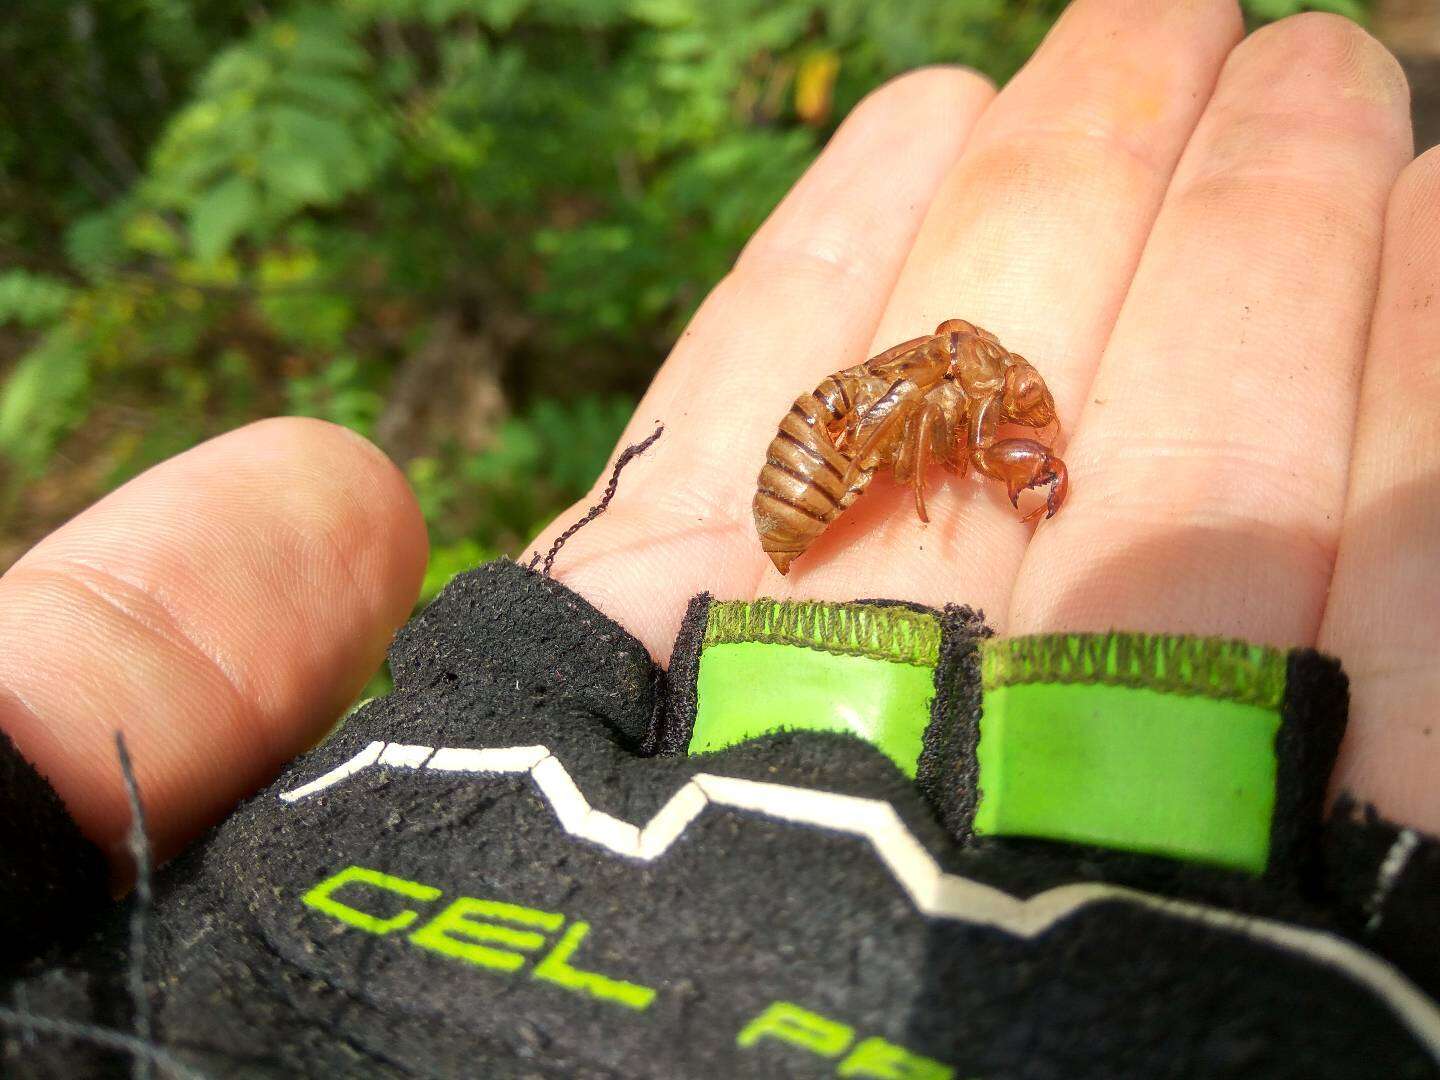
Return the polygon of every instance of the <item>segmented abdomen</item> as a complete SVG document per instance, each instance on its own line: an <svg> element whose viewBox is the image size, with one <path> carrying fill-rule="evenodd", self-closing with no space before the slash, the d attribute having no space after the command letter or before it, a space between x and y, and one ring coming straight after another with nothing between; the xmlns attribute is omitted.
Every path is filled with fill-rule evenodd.
<svg viewBox="0 0 1440 1080"><path fill-rule="evenodd" d="M850 506L867 485L874 470L859 473L847 488L844 479L852 460L836 446L832 433L840 433L855 411L861 382L855 368L827 377L814 391L797 399L779 425L779 431L767 450L766 461L760 472L753 508L762 547L783 575L789 566L838 515Z"/></svg>

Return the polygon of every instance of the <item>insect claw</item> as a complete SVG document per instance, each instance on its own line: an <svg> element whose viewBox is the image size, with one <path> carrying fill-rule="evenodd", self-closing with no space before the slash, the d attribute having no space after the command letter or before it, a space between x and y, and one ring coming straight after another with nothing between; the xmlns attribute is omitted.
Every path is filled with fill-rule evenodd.
<svg viewBox="0 0 1440 1080"><path fill-rule="evenodd" d="M1043 510L1046 521L1055 515L1068 492L1068 472L1063 462L1057 458L1050 458L1043 472L1030 487L1038 487L1046 484L1050 485L1045 501L1022 518L1025 523L1036 520Z"/></svg>

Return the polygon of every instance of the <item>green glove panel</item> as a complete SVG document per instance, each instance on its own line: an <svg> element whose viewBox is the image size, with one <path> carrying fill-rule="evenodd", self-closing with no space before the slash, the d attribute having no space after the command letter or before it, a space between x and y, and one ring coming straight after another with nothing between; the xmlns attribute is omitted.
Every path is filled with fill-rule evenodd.
<svg viewBox="0 0 1440 1080"><path fill-rule="evenodd" d="M978 747L979 797L972 828L979 835L1018 835L1079 842L1263 872L1267 865L1277 777L1276 745L1285 681L1285 657L1278 651L1231 641L1115 633L1107 635L1050 635L981 643L983 706Z"/></svg>
<svg viewBox="0 0 1440 1080"><path fill-rule="evenodd" d="M693 604L672 663L672 715L681 721L661 744L671 752L714 752L773 732L802 730L850 733L874 746L919 783L957 839L979 836L1037 838L1158 856L1258 874L1299 869L1311 842L1344 720L1345 680L1336 663L1308 650L1281 651L1237 641L1115 632L994 639L967 608L937 612L881 601L848 604L786 601L718 602L702 596Z"/></svg>
<svg viewBox="0 0 1440 1080"><path fill-rule="evenodd" d="M929 717L940 637L939 620L903 607L844 605L764 600L710 604L697 677L698 706L688 752L718 751L772 731L793 730L849 732L873 744L913 779Z"/></svg>

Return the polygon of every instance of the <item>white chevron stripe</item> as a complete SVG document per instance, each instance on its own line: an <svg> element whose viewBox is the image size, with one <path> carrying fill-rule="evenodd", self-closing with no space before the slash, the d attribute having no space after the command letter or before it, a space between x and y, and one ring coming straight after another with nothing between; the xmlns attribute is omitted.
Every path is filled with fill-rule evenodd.
<svg viewBox="0 0 1440 1080"><path fill-rule="evenodd" d="M292 802L327 788L357 773L375 763L387 745L381 742L372 742L364 749L342 764L312 781L280 796L285 801Z"/></svg>
<svg viewBox="0 0 1440 1080"><path fill-rule="evenodd" d="M375 741L341 765L306 784L278 796L290 804L329 788L376 764L426 771L490 774L529 774L567 832L624 856L649 862L665 853L709 804L865 838L922 914L997 928L1023 938L1033 938L1081 909L1099 903L1127 903L1226 930L1308 957L1343 973L1381 998L1440 1063L1440 1009L1391 965L1345 939L1329 933L1106 884L1090 883L1059 886L1024 900L980 882L944 872L887 802L829 792L704 773L694 774L642 828L592 808L562 763L543 746L480 749L431 747Z"/></svg>

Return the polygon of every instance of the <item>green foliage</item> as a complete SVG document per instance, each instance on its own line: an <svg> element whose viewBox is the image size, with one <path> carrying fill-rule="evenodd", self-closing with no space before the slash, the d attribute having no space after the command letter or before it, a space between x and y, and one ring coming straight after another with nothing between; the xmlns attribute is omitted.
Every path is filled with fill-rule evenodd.
<svg viewBox="0 0 1440 1080"><path fill-rule="evenodd" d="M339 356L317 371L295 377L287 383L287 414L319 418L350 428L370 438L384 404L383 396L372 388L377 380L376 373L366 370L358 358L349 354Z"/></svg>
<svg viewBox="0 0 1440 1080"><path fill-rule="evenodd" d="M515 551L561 509L582 496L601 471L633 408L632 400L587 396L567 403L543 398L525 411L504 421L486 451L450 459L427 457L411 461L408 474L426 519L448 523L447 535L437 537L435 560L444 560L446 551L478 550L488 552Z"/></svg>
<svg viewBox="0 0 1440 1080"><path fill-rule="evenodd" d="M205 264L222 258L241 235L262 240L302 210L332 206L371 183L394 148L386 119L370 89L370 57L338 14L320 7L302 7L221 53L206 70L193 100L172 119L154 152L139 196L152 207L186 214L191 250Z"/></svg>
<svg viewBox="0 0 1440 1080"><path fill-rule="evenodd" d="M64 311L72 295L70 286L59 279L16 269L0 273L0 324L15 323L28 327L43 325L56 321Z"/></svg>
<svg viewBox="0 0 1440 1080"><path fill-rule="evenodd" d="M182 105L189 81L222 44L246 32L246 6L230 0L78 0L66 2L9 3L0 22L0 69L5 72L5 93L0 95L0 260L54 268L50 263L65 227L79 216L112 203L139 179L145 152L172 111Z"/></svg>
<svg viewBox="0 0 1440 1080"><path fill-rule="evenodd" d="M1366 21L1370 6L1369 0L1244 0L1244 6L1247 16L1256 21L1266 22L1276 20L1307 11L1329 12L1347 17L1362 23Z"/></svg>
<svg viewBox="0 0 1440 1080"><path fill-rule="evenodd" d="M68 327L61 326L51 331L21 359L0 391L0 450L17 468L21 476L33 475L44 466L59 435L83 415L82 399L89 383L91 359L85 346ZM13 479L0 494L0 509L13 500L16 491Z"/></svg>
<svg viewBox="0 0 1440 1080"><path fill-rule="evenodd" d="M515 550L548 518L582 495L608 456L629 407L673 335L851 106L887 78L930 61L968 63L1001 82L1020 66L1064 5L1063 0L968 0L906 5L840 0L195 0L27 5L24 17L0 20L0 61L8 75L0 116L0 377L0 457L11 503L80 456L105 464L84 474L111 484L214 433L278 410L323 417L375 435L395 373L438 326L504 327L502 384L512 407L476 455L445 431L408 468L431 527L435 556L427 589L487 553ZM1251 17L1276 17L1304 7L1364 14L1358 0L1247 0Z"/></svg>

